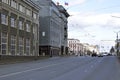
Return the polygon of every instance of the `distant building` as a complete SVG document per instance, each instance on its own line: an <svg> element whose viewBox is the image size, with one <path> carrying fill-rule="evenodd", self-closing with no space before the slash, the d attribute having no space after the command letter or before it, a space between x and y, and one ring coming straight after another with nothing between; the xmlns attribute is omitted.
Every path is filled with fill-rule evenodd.
<svg viewBox="0 0 120 80"><path fill-rule="evenodd" d="M91 45L87 43L83 43L83 45L85 48L84 52L86 56L87 55L91 55L93 52L93 51L97 54L99 54L99 50L98 45Z"/></svg>
<svg viewBox="0 0 120 80"><path fill-rule="evenodd" d="M80 54L80 52L82 48L79 40L77 39L68 39L68 45L70 52L69 50L70 54L76 54L74 55L78 54L76 55Z"/></svg>
<svg viewBox="0 0 120 80"><path fill-rule="evenodd" d="M30 0L0 0L0 55L10 55L15 56L13 55L22 56L37 56L39 55L38 48L38 37L39 17L38 15L39 11L39 7Z"/></svg>
<svg viewBox="0 0 120 80"><path fill-rule="evenodd" d="M68 30L67 26L68 28L67 23L67 19L69 16L69 15L64 8L65 7L60 6L62 5L57 5L51 0L35 0L35 1L41 8L41 10L39 14L40 16L40 21L39 36L39 54L42 55L48 55L52 56L55 55L59 55L67 53L67 28Z"/></svg>
<svg viewBox="0 0 120 80"><path fill-rule="evenodd" d="M68 43L69 51L70 54L81 55L81 56L84 55L91 55L94 50L98 55L98 50L99 52L98 47L97 45L90 45L87 43L80 43L80 40L76 39L68 39Z"/></svg>

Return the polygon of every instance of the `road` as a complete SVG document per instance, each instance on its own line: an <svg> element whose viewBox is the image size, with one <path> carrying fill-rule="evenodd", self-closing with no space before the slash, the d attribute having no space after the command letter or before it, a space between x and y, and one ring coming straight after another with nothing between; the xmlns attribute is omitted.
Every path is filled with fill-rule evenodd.
<svg viewBox="0 0 120 80"><path fill-rule="evenodd" d="M120 80L120 63L116 57L115 56L97 57L77 57L73 56L71 57L55 57L43 60L34 61L30 62L20 63L4 65L0 65L0 80Z"/></svg>

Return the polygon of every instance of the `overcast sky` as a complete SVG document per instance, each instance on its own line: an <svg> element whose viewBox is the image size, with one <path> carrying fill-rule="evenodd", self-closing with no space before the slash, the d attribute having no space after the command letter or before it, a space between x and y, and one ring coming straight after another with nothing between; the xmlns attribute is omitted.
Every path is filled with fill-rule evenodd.
<svg viewBox="0 0 120 80"><path fill-rule="evenodd" d="M65 7L71 16L69 17L68 21L68 25L69 29L68 32L69 38L74 38L78 39L82 42L93 44L97 44L100 43L101 40L115 40L116 38L116 32L120 31L120 0L53 0L55 3L58 2ZM67 2L68 4L68 6L65 6L64 3ZM117 17L112 17L112 16L116 16ZM120 36L120 33L119 34Z"/></svg>

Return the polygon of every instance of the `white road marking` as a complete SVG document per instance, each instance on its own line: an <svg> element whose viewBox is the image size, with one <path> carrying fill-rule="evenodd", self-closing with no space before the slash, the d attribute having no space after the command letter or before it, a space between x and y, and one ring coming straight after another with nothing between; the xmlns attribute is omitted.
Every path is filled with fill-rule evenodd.
<svg viewBox="0 0 120 80"><path fill-rule="evenodd" d="M1 75L0 78L8 77L11 76L18 75L19 74L28 72L38 70L40 69L49 67L61 64L65 63L67 62L62 62L64 63L53 64L42 67L31 69L26 70L18 72L11 73L9 74Z"/></svg>

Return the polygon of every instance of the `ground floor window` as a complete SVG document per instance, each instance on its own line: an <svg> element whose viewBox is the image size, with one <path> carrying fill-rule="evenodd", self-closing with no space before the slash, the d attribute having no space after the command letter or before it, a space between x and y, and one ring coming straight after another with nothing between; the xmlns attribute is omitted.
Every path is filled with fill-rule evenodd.
<svg viewBox="0 0 120 80"><path fill-rule="evenodd" d="M19 55L24 55L23 51L24 53L24 41L23 37L19 37Z"/></svg>
<svg viewBox="0 0 120 80"><path fill-rule="evenodd" d="M8 19L7 15L3 14L1 14L1 24L8 25Z"/></svg>
<svg viewBox="0 0 120 80"><path fill-rule="evenodd" d="M15 55L16 49L16 36L12 35L11 38L11 43L10 48L12 56L13 55Z"/></svg>
<svg viewBox="0 0 120 80"><path fill-rule="evenodd" d="M2 55L6 55L7 49L7 33L1 33L1 51Z"/></svg>
<svg viewBox="0 0 120 80"><path fill-rule="evenodd" d="M26 39L26 54L29 55L30 55L30 39Z"/></svg>

